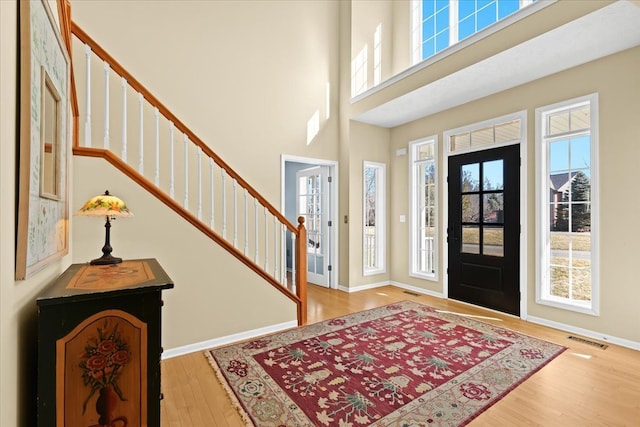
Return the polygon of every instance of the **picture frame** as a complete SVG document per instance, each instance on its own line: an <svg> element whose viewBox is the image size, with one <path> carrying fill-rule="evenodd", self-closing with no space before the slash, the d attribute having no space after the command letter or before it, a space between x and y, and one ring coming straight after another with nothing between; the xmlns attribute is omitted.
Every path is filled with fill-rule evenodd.
<svg viewBox="0 0 640 427"><path fill-rule="evenodd" d="M24 280L68 253L69 231L68 175L71 150L70 101L71 87L69 54L63 42L60 29L46 0L28 0L20 2L20 115L18 172L19 176L16 247L16 280Z"/></svg>

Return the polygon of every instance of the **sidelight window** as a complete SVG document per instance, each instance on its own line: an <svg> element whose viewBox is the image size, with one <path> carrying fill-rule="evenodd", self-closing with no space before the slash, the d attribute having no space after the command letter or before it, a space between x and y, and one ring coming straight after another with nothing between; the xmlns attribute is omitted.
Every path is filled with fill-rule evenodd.
<svg viewBox="0 0 640 427"><path fill-rule="evenodd" d="M541 303L598 315L597 237L598 231L596 220L598 194L597 189L597 94L589 96L537 109L536 114L537 144L536 161L538 165L537 177L538 207L537 212L538 236L538 252L541 256L538 263L537 301Z"/></svg>
<svg viewBox="0 0 640 427"><path fill-rule="evenodd" d="M385 231L386 227L385 210L385 170L386 168L384 164L364 161L364 167L363 182L364 186L363 191L364 196L363 205L363 211L364 215L363 220L363 275L377 274L385 272L386 244Z"/></svg>
<svg viewBox="0 0 640 427"><path fill-rule="evenodd" d="M410 143L410 149L411 191L410 240L410 272L412 276L437 280L438 221L437 216L438 207L437 200L437 136Z"/></svg>

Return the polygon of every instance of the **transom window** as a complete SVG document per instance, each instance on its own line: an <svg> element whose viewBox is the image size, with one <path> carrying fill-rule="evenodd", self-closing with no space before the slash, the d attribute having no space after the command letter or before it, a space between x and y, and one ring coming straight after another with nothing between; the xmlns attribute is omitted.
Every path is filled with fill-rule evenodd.
<svg viewBox="0 0 640 427"><path fill-rule="evenodd" d="M540 165L537 178L539 194L538 219L540 226L538 246L541 257L538 268L537 298L538 302L593 314L598 314L597 251L597 228L594 220L597 209L597 171L595 167L597 158L597 94L536 110L538 148L536 162Z"/></svg>
<svg viewBox="0 0 640 427"><path fill-rule="evenodd" d="M411 12L412 32L412 64L415 64L434 55L439 52L489 26L537 0L412 0Z"/></svg>
<svg viewBox="0 0 640 427"><path fill-rule="evenodd" d="M437 280L437 260L438 236L437 229L438 225L437 216L438 205L437 200L437 137L436 136L410 143L411 191L411 201L410 270L412 276Z"/></svg>
<svg viewBox="0 0 640 427"><path fill-rule="evenodd" d="M495 122L491 122L483 126L475 126L469 127L464 130L447 133L445 138L448 143L448 148L450 153L455 153L467 151L473 151L481 149L490 148L494 146L520 142L522 135L522 120L518 118Z"/></svg>

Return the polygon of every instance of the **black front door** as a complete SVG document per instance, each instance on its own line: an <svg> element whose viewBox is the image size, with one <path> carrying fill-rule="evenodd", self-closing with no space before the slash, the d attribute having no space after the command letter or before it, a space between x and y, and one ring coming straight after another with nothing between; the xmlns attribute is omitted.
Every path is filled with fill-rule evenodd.
<svg viewBox="0 0 640 427"><path fill-rule="evenodd" d="M520 170L519 144L449 157L448 164L449 169L448 186L449 202L448 249L448 297L516 315L520 314L519 269L520 205Z"/></svg>

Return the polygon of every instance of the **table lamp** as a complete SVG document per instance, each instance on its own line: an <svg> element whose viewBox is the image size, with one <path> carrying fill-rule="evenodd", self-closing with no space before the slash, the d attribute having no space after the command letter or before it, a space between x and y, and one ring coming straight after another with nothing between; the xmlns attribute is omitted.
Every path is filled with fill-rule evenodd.
<svg viewBox="0 0 640 427"><path fill-rule="evenodd" d="M107 265L121 263L123 259L111 256L112 249L110 242L110 222L118 217L130 217L134 215L129 210L125 203L119 198L109 194L108 190L102 195L96 196L87 201L80 210L75 213L75 215L84 216L91 216L106 217L105 229L106 229L105 243L102 249L103 254L102 257L92 260L89 264L96 265Z"/></svg>

